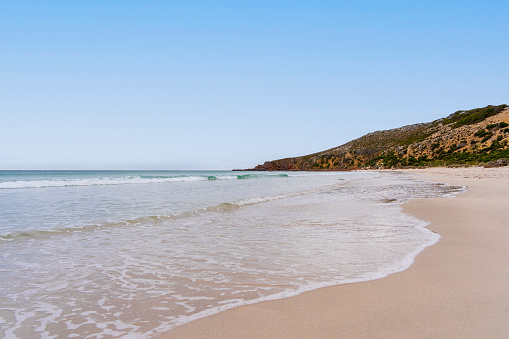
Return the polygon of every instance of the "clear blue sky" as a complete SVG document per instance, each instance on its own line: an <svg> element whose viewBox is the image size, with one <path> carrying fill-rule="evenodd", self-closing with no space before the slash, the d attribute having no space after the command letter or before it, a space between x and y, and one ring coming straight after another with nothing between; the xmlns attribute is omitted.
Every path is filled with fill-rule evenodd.
<svg viewBox="0 0 509 339"><path fill-rule="evenodd" d="M0 169L226 169L251 167L266 160L307 154L337 146L368 132L437 119L458 110L509 102L509 1L131 1L0 1Z"/></svg>

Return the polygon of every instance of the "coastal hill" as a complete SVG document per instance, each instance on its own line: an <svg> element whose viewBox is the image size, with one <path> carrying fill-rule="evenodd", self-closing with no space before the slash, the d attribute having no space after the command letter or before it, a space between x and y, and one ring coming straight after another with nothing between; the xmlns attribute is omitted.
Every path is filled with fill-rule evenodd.
<svg viewBox="0 0 509 339"><path fill-rule="evenodd" d="M253 170L344 170L368 168L390 168L444 166L456 165L461 166L485 164L489 166L504 165L507 161L499 159L509 158L509 106L505 105L491 106L456 112L446 117L432 122L416 124L393 129L373 132L334 148L305 156L268 161L261 165L256 166Z"/></svg>

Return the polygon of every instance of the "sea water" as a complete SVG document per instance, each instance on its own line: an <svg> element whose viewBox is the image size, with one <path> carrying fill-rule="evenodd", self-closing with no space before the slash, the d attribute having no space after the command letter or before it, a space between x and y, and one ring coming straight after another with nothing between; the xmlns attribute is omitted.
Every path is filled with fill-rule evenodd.
<svg viewBox="0 0 509 339"><path fill-rule="evenodd" d="M189 321L240 305L290 296L321 287L375 279L406 269L421 250L437 241L441 237L425 228L426 223L402 212L400 204L410 199L449 196L463 188L420 181L399 172L266 172L178 171L0 171L0 337L13 338L51 337L82 338L150 337Z"/></svg>

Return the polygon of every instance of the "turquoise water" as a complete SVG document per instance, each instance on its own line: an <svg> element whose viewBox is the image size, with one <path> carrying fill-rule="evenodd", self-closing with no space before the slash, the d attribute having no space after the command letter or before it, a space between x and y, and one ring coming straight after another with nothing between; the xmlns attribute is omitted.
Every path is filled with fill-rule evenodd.
<svg viewBox="0 0 509 339"><path fill-rule="evenodd" d="M379 278L408 267L417 253L440 238L425 228L426 223L401 212L400 203L410 199L452 195L462 188L423 182L397 172L284 172L170 171L0 171L0 337L150 337L183 323L239 305L289 296L320 287Z"/></svg>
<svg viewBox="0 0 509 339"><path fill-rule="evenodd" d="M205 208L212 208L217 205L251 197L251 190L257 189L264 196L286 191L283 181L274 187L258 185L259 181L237 183L236 180L262 178L270 180L274 178L286 178L287 174L267 174L225 171L62 171L0 171L0 206L6 207L0 215L0 237L7 238L35 231L57 231L63 229L141 222L145 219L170 218L183 213L196 211Z"/></svg>

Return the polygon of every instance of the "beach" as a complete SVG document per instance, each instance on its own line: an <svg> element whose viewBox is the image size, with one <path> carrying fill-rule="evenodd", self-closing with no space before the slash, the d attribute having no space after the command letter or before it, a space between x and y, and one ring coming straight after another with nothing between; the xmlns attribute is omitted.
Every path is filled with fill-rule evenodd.
<svg viewBox="0 0 509 339"><path fill-rule="evenodd" d="M151 338L186 323L241 306L282 299L325 287L382 278L410 267L416 255L439 240L440 236L426 228L428 223L403 212L401 205L411 199L454 196L464 191L464 187L417 180L411 175L397 171L299 172L162 171L0 171L0 306L0 337L120 337Z"/></svg>
<svg viewBox="0 0 509 339"><path fill-rule="evenodd" d="M243 306L191 322L163 334L162 338L395 338L499 338L509 336L509 227L509 167L492 169L480 168L433 168L421 170L407 170L403 172L431 181L467 186L469 190L453 198L414 199L403 206L404 212L431 223L428 228L442 236L438 243L423 250L408 269L381 279L365 282L346 284L318 289L289 298Z"/></svg>
<svg viewBox="0 0 509 339"><path fill-rule="evenodd" d="M152 338L157 336L181 338L372 337L500 337L507 333L507 230L508 169L436 169L405 171L288 172L166 171L0 171L0 276L0 337L115 337Z"/></svg>

